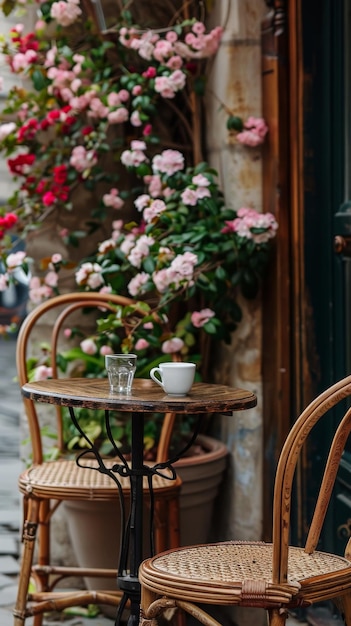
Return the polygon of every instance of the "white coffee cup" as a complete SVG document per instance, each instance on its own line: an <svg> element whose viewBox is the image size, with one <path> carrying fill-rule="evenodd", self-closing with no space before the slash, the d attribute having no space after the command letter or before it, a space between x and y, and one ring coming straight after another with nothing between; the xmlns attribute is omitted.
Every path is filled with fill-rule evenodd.
<svg viewBox="0 0 351 626"><path fill-rule="evenodd" d="M168 395L177 396L184 396L189 392L192 386L194 379L196 367L196 363L180 362L168 363L162 363L157 367L152 368L150 372L150 377L158 384L159 384Z"/></svg>

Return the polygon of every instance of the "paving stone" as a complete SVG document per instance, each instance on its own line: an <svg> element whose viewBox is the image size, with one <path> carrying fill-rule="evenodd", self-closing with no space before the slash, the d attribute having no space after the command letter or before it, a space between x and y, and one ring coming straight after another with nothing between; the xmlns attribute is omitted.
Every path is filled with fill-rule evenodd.
<svg viewBox="0 0 351 626"><path fill-rule="evenodd" d="M12 613L11 611L0 608L0 622L1 626L13 626L13 618Z"/></svg>
<svg viewBox="0 0 351 626"><path fill-rule="evenodd" d="M10 527L14 529L19 529L21 521L21 513L18 506L18 508L11 508L0 511L0 526L5 527Z"/></svg>
<svg viewBox="0 0 351 626"><path fill-rule="evenodd" d="M18 553L18 543L14 537L13 535L0 535L0 555L17 555Z"/></svg>
<svg viewBox="0 0 351 626"><path fill-rule="evenodd" d="M7 576L0 573L0 589L2 589L4 587L9 586L13 584L13 577ZM1 620L0 622L1 624Z"/></svg>
<svg viewBox="0 0 351 626"><path fill-rule="evenodd" d="M17 583L16 583L1 589L0 592L0 606L4 607L5 606L13 606L16 600L17 594Z"/></svg>
<svg viewBox="0 0 351 626"><path fill-rule="evenodd" d="M0 573L5 574L17 574L19 571L19 565L16 559L15 559L11 556L0 556Z"/></svg>

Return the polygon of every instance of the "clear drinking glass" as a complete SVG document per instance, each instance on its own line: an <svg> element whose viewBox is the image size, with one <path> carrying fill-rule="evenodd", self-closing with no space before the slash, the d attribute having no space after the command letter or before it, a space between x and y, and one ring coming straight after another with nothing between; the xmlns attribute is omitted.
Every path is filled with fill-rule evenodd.
<svg viewBox="0 0 351 626"><path fill-rule="evenodd" d="M105 364L108 375L111 393L122 393L129 394L131 391L133 380L136 368L137 358L136 354L114 354L105 356Z"/></svg>

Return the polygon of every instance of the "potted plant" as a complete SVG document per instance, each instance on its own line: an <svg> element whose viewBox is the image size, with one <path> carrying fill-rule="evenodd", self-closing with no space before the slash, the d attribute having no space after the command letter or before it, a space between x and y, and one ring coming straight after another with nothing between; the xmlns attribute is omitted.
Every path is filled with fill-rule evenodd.
<svg viewBox="0 0 351 626"><path fill-rule="evenodd" d="M205 161L202 116L207 60L215 54L222 34L220 26L208 31L202 20L200 3L168 3L169 9L155 2L155 14L144 16L142 2L122 3L113 25L105 24L100 11L96 16L89 2L50 1L40 4L41 17L30 34L17 24L1 47L11 71L24 77L28 86L13 87L5 101L0 128L0 149L18 186L6 205L0 208L0 249L5 271L0 277L0 291L16 280L17 268L33 273L28 294L33 305L65 288L75 288L132 294L144 316L136 316L133 307L121 307L112 315L100 314L96 329L83 338L80 327L66 330L78 344L60 354L61 370L78 363L87 377L102 371L104 354L114 351L137 352L139 376L147 376L150 367L179 353L180 358L197 362L198 377L210 381L209 356L211 342L228 341L242 315L237 296L256 297L277 225L272 214L263 214L250 207L232 207L221 193L217 172ZM249 118L246 122L228 110L227 130L249 149L262 143L268 130L262 118ZM27 251L11 252L13 231L27 242ZM50 375L49 363L33 364L33 377ZM146 448L157 445L156 434L147 430ZM77 446L76 435L68 436L68 447ZM54 233L54 244L48 243L48 232ZM3 9L8 12L14 4L4 2ZM47 244L50 254L38 254Z"/></svg>

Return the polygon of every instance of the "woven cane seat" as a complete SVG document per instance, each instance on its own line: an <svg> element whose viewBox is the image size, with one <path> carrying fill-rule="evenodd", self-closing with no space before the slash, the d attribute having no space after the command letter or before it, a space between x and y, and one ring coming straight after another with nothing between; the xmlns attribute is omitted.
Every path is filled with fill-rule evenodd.
<svg viewBox="0 0 351 626"><path fill-rule="evenodd" d="M25 495L29 494L40 497L69 500L96 500L101 501L119 498L117 486L114 480L109 476L94 469L79 468L74 460L65 460L63 461L54 461L32 466L24 471L19 478L19 489ZM154 474L152 481L153 488L160 495L174 494L175 489L180 488L182 479L171 480L172 476L170 471L166 469L162 473L168 475L170 479ZM130 491L130 481L128 477L117 477L126 496ZM147 478L143 477L144 496L148 498L148 487ZM116 460L107 460L104 465L109 469L116 465Z"/></svg>
<svg viewBox="0 0 351 626"><path fill-rule="evenodd" d="M232 604L250 600L264 606L274 598L282 603L291 601L294 596L296 601L302 588L304 601L308 600L309 590L313 596L315 580L318 577L320 587L327 583L332 573L340 578L340 584L351 576L351 562L342 557L317 551L309 555L301 548L289 547L289 577L287 583L279 584L272 583L272 545L259 542L225 542L177 549L160 554L145 561L141 566L139 575L142 583L157 593L164 593L166 588L171 589L172 597L187 601L203 603Z"/></svg>
<svg viewBox="0 0 351 626"><path fill-rule="evenodd" d="M140 626L154 626L156 621L166 610L173 608L184 611L207 626L218 626L219 622L212 617L215 606L240 606L266 609L269 626L285 626L289 610L319 602L333 601L342 614L347 626L351 626L351 539L345 539L344 556L324 552L321 538L329 534L322 531L345 445L351 433L351 375L331 386L313 400L292 424L279 458L276 472L272 508L272 543L235 541L184 547L163 551L142 563L139 569L142 593ZM291 517L292 506L300 500L292 498L298 461L303 457L304 466L312 475L320 439L313 437L315 425L326 419L330 437L330 448L319 481L319 490L314 495L315 508L311 515L304 547L289 546L293 521L299 517L299 510ZM317 470L312 484L318 484ZM208 613L203 606L208 604L212 605ZM318 458L318 473L322 463ZM309 446L309 436L314 445ZM309 456L310 449L314 452Z"/></svg>

